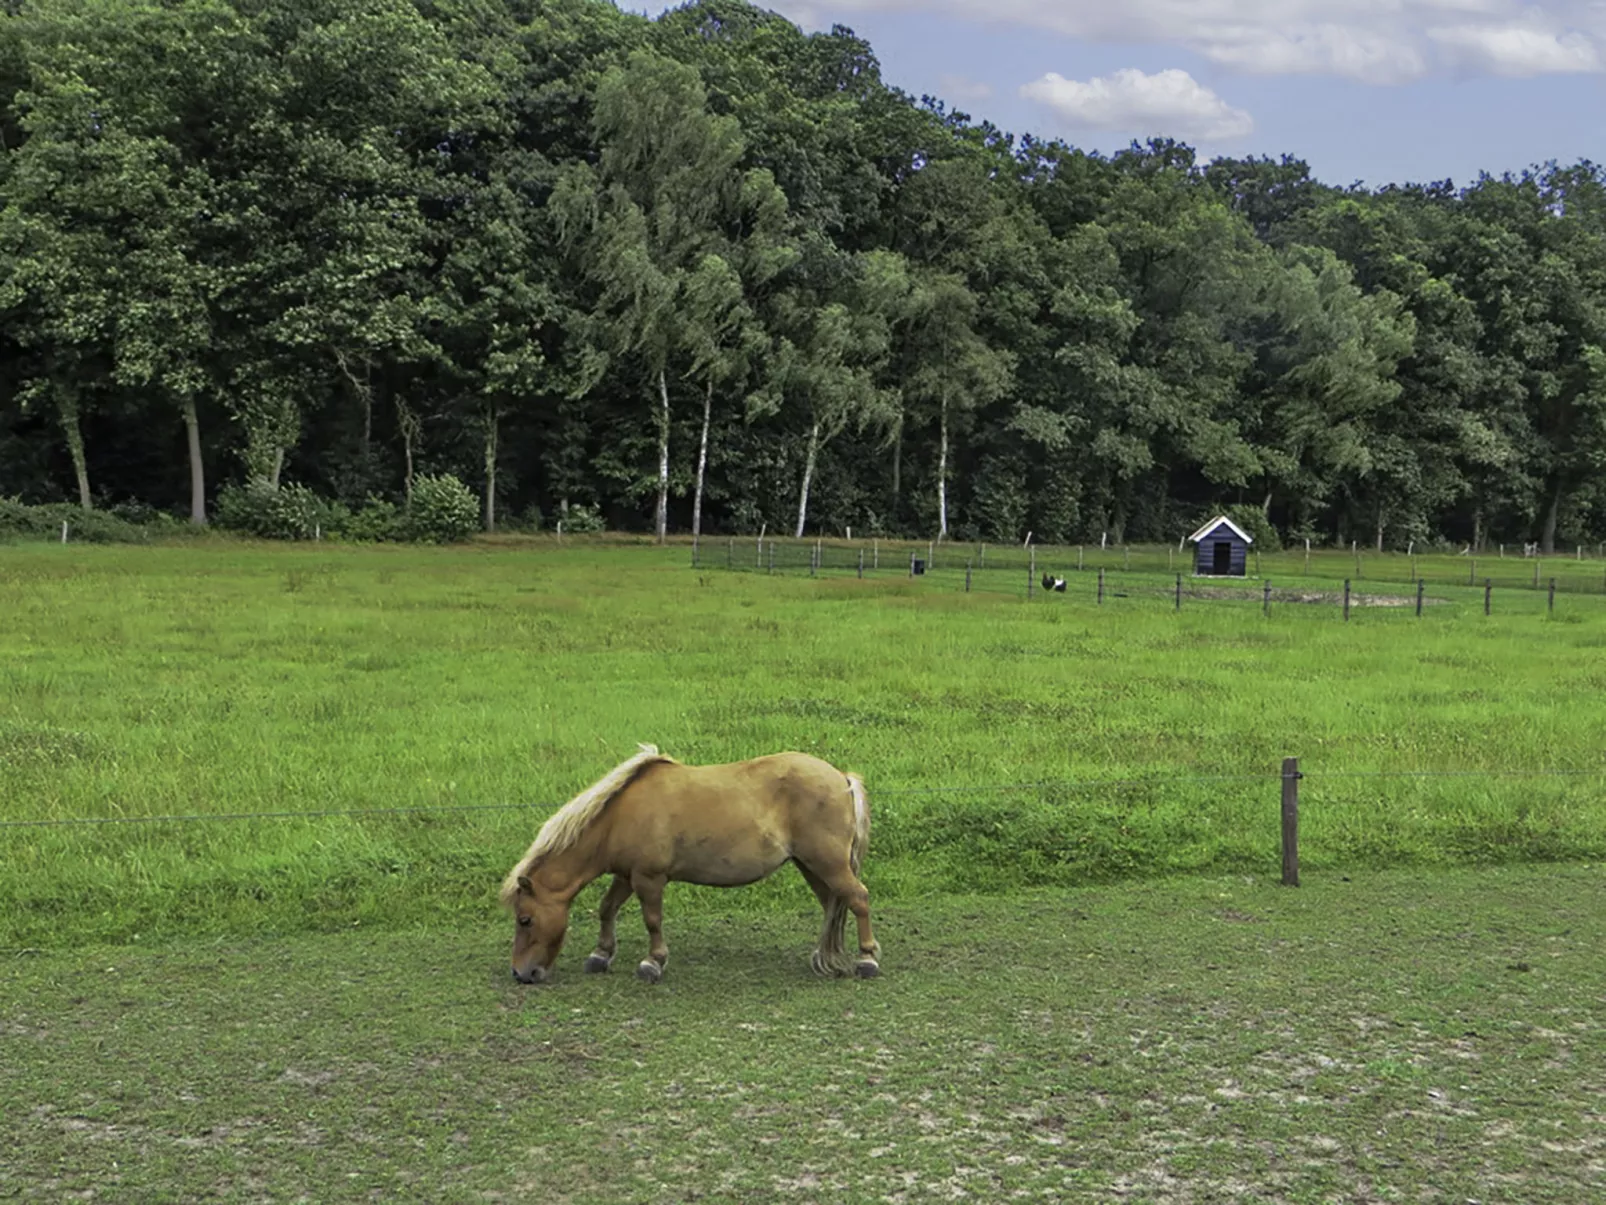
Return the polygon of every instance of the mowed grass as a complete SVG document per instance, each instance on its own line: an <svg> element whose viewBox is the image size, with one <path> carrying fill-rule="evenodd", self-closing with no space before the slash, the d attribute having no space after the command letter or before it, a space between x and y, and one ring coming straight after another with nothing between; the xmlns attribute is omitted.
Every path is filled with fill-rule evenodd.
<svg viewBox="0 0 1606 1205"><path fill-rule="evenodd" d="M1336 607L1191 600L1178 613L1159 579L1097 605L1089 589L1028 601L950 568L923 579L693 571L686 547L485 542L449 549L260 546L210 540L180 547L11 546L0 553L0 826L0 947L479 922L494 913L495 887L550 811L647 740L687 762L725 761L785 748L805 749L866 776L876 823L865 875L878 901L1198 871L1260 873L1276 865L1280 759L1302 758L1302 837L1306 870L1601 857L1606 848L1600 732L1606 715L1606 603L1569 596L1550 617L1542 596L1484 617L1481 591L1439 591L1420 620L1407 608L1360 608L1347 624ZM765 912L811 901L793 875L684 908ZM19 828L14 822L195 814L256 819ZM321 813L385 807L443 810L355 817Z"/></svg>
<svg viewBox="0 0 1606 1205"><path fill-rule="evenodd" d="M1142 1201L1593 1203L1606 1198L1606 877L1599 865L1313 874L1298 890L1236 875L901 901L877 906L885 974L872 982L815 980L805 968L816 916L799 907L742 917L689 906L698 889L670 889L668 977L658 986L577 972L591 922L549 987L521 988L507 977L508 926L489 923L60 951L0 959L0 1115L7 1120L0 1197L49 1200L713 1202ZM625 966L644 945L637 914L621 927Z"/></svg>

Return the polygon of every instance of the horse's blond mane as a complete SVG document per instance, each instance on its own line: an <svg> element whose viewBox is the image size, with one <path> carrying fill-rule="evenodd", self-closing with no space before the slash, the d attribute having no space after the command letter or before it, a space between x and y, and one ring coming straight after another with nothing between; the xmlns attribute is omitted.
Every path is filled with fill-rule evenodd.
<svg viewBox="0 0 1606 1205"><path fill-rule="evenodd" d="M510 906L519 889L518 882L539 860L570 848L587 828L601 813L610 800L627 786L643 768L652 764L674 760L661 754L655 745L640 744L638 753L617 766L558 810L544 823L526 854L508 874L501 889L500 898L504 905Z"/></svg>

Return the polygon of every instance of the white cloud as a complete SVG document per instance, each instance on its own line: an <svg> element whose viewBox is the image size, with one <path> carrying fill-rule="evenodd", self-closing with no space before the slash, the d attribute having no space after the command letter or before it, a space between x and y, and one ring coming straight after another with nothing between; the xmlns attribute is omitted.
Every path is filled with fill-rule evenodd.
<svg viewBox="0 0 1606 1205"><path fill-rule="evenodd" d="M1240 72L1262 74L1326 74L1380 84L1407 82L1445 69L1513 76L1606 70L1606 3L1601 0L769 0L791 16L829 11L832 19L850 21L855 12L884 11L940 13L980 23L1042 30L1096 43L1179 47Z"/></svg>
<svg viewBox="0 0 1606 1205"><path fill-rule="evenodd" d="M1086 81L1075 81L1052 72L1021 88L1021 95L1050 109L1072 128L1114 132L1139 138L1156 135L1189 140L1216 141L1243 138L1254 129L1251 115L1230 105L1183 70L1171 69L1152 74L1129 68Z"/></svg>
<svg viewBox="0 0 1606 1205"><path fill-rule="evenodd" d="M991 85L984 82L975 81L963 76L951 74L946 74L940 77L940 84L947 99L970 102L989 99L995 92Z"/></svg>
<svg viewBox="0 0 1606 1205"><path fill-rule="evenodd" d="M1597 44L1579 33L1559 33L1529 26L1463 26L1429 30L1430 36L1441 45L1457 64L1469 70L1510 77L1527 77L1546 74L1597 72L1603 67Z"/></svg>

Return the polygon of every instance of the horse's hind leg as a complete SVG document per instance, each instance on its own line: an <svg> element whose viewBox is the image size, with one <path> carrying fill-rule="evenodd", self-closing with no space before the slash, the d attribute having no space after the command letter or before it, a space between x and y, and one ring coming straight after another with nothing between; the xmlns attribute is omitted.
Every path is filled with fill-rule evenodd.
<svg viewBox="0 0 1606 1205"><path fill-rule="evenodd" d="M817 897L824 913L822 934L811 958L811 967L817 974L828 976L845 973L841 936L843 917L842 909L834 906L833 894L822 879L800 861L794 863Z"/></svg>
<svg viewBox="0 0 1606 1205"><path fill-rule="evenodd" d="M655 983L661 980L668 953L662 930L662 902L666 879L638 875L632 877L630 885L641 902L642 916L649 935L649 958L638 964L637 977L647 982Z"/></svg>
<svg viewBox="0 0 1606 1205"><path fill-rule="evenodd" d="M600 908L600 929L598 942L595 951L585 960L584 969L588 972L599 973L608 971L616 950L615 922L618 911L634 892L627 877L623 875L615 875L610 886L604 896Z"/></svg>
<svg viewBox="0 0 1606 1205"><path fill-rule="evenodd" d="M852 973L861 978L872 978L879 974L880 947L874 936L870 918L868 890L846 863L828 867L806 867L800 860L797 864L820 898L826 914L820 949L816 953L815 969L819 971L821 960L828 965L833 961L831 953L841 951L842 910L846 909L856 917L859 949Z"/></svg>

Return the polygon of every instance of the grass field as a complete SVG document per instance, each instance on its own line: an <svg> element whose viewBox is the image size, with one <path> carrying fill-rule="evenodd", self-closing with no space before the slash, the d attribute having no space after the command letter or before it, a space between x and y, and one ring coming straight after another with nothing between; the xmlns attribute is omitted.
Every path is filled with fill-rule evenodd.
<svg viewBox="0 0 1606 1205"><path fill-rule="evenodd" d="M7 1119L0 1199L170 1201L922 1202L926 1201L1427 1202L1591 1205L1606 1195L1606 872L1580 866L1316 875L1298 891L1235 875L897 902L880 908L885 974L872 982L814 980L804 966L816 919L795 908L724 918L670 901L671 965L664 983L650 989L627 975L584 977L569 958L552 987L520 988L507 977L504 926L473 925L48 952L0 960L0 1114ZM622 929L626 952L642 947L634 917Z"/></svg>
<svg viewBox="0 0 1606 1205"><path fill-rule="evenodd" d="M1159 566L1110 569L1102 607L1083 575L1066 594L1025 599L1024 573L974 576L944 562L922 579L829 563L822 577L689 568L686 548L510 542L441 549L260 546L204 539L179 548L0 548L0 1198L117 1200L980 1201L1594 1202L1606 1195L1606 806L1602 799L1606 601L1512 588L1485 617L1482 590L1435 584L1425 608L1331 605L1335 562L1276 579L1322 603L1175 596ZM818 911L793 875L731 893L672 886L666 910L670 972L660 987L577 972L595 922L581 913L552 988L513 985L495 887L549 811L643 741L692 762L803 748L866 775L876 822L866 866L886 974L873 982L815 980L806 969ZM1304 887L1277 888L1278 763L1301 757ZM637 910L620 924L623 963L644 945Z"/></svg>
<svg viewBox="0 0 1606 1205"><path fill-rule="evenodd" d="M685 548L527 543L443 549L254 546L221 541L169 548L13 546L2 551L0 583L0 948L478 920L492 913L495 887L548 811L647 740L685 761L721 761L786 747L808 750L866 775L876 822L866 877L878 898L1086 883L1190 871L1265 871L1276 863L1279 759L1302 757L1304 858L1307 870L1601 857L1606 850L1600 734L1606 714L1606 605L1592 598L1482 615L1481 595L1441 591L1420 620L1401 608L1365 608L1346 624L1335 607L1190 601L1134 590L1099 607L1086 591L1027 601L938 573L925 578L737 574L688 568ZM20 828L18 822L168 815L257 814L266 819ZM719 903L759 911L808 899L802 884L782 878ZM400 815L330 816L321 813L378 808L447 809Z"/></svg>

